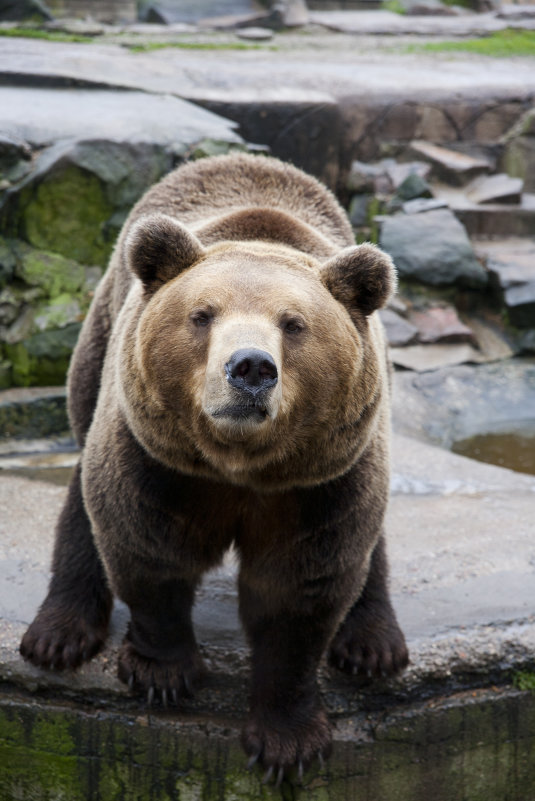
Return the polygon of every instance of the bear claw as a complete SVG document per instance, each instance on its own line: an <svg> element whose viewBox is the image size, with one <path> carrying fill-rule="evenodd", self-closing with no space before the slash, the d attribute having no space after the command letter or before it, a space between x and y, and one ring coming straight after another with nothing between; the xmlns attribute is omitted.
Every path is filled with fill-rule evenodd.
<svg viewBox="0 0 535 801"><path fill-rule="evenodd" d="M24 635L19 646L19 650L22 657L37 667L58 671L68 669L73 670L94 657L101 649L105 641L107 630L106 624L94 625L86 620L83 615L76 616L71 609L66 610L59 606L48 605L44 604L41 610Z"/></svg>
<svg viewBox="0 0 535 801"><path fill-rule="evenodd" d="M195 684L199 684L204 674L204 667L201 658L195 650L188 651L181 660L170 661L145 657L138 653L131 642L126 638L119 653L118 666L118 678L127 685L130 692L141 692L145 694L146 702L149 707L159 701L163 707L168 707L170 702L177 706L180 697L192 697Z"/></svg>

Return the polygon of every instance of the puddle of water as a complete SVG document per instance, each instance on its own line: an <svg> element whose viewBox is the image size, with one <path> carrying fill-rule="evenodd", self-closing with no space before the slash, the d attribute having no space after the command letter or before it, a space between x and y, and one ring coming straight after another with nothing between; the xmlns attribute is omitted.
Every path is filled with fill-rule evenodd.
<svg viewBox="0 0 535 801"><path fill-rule="evenodd" d="M0 475L4 474L42 481L62 486L67 486L79 457L78 453L72 449L66 452L30 453L23 453L11 454L0 457Z"/></svg>
<svg viewBox="0 0 535 801"><path fill-rule="evenodd" d="M480 461L511 469L516 471L535 475L535 421L522 430L491 432L477 435L454 443L452 447L452 452Z"/></svg>
<svg viewBox="0 0 535 801"><path fill-rule="evenodd" d="M42 468L25 468L7 469L2 468L0 475L10 475L25 478L32 480L42 481L60 486L68 486L74 467Z"/></svg>

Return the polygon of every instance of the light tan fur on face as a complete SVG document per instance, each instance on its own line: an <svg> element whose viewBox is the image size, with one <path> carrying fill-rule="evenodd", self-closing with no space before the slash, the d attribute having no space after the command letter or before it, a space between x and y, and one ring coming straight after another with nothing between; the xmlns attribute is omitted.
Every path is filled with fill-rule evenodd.
<svg viewBox="0 0 535 801"><path fill-rule="evenodd" d="M319 465L310 457L321 449L323 469L338 474L363 449L367 441L368 423L359 431L359 419L372 398L378 380L363 368L365 349L348 313L323 286L319 262L283 246L260 243L237 243L209 248L201 261L169 282L150 299L134 326L136 347L132 353L130 334L125 336L119 358L125 383L131 387L124 397L135 399L128 415L139 439L155 457L173 467L191 472L223 475L232 480L254 485L259 479L270 484L288 462L298 482L308 484ZM271 353L280 378L267 400L269 413L263 422L243 424L213 418L213 412L233 395L223 368L234 350L251 345ZM195 327L191 316L201 312L213 315L210 326ZM304 329L293 336L283 331L285 321L298 320ZM343 451L332 452L332 441L347 440ZM348 451L346 428L354 429ZM137 402L143 398L143 416L138 413ZM150 427L138 423L142 418L151 419Z"/></svg>

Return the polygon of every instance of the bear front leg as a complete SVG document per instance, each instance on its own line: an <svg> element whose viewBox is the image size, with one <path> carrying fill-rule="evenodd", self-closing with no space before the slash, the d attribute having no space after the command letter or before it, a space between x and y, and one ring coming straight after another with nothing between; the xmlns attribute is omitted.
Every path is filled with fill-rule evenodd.
<svg viewBox="0 0 535 801"><path fill-rule="evenodd" d="M388 588L388 567L384 536L380 536L372 555L369 572L362 593L350 610L334 638L330 648L329 661L335 667L353 675L380 676L392 676L402 671L408 664L409 656L403 633L400 628L390 600Z"/></svg>
<svg viewBox="0 0 535 801"><path fill-rule="evenodd" d="M145 581L139 580L136 587L130 586L127 591L118 593L130 606L131 620L119 654L118 665L118 677L132 689L145 692L150 705L157 696L165 706L170 701L177 703L179 697L192 695L195 686L199 684L205 672L194 634L191 616L196 582L178 579L159 583L150 579Z"/></svg>
<svg viewBox="0 0 535 801"><path fill-rule="evenodd" d="M305 767L317 758L321 763L331 750L332 729L318 692L316 674L318 666L338 616L332 605L319 603L302 613L296 611L293 599L280 606L278 611L271 611L270 599L246 584L242 577L240 584L240 612L252 649L252 687L249 715L242 734L242 744L249 757L251 766L257 762L266 768L266 782L273 776L279 784L288 769L294 768L300 778Z"/></svg>
<svg viewBox="0 0 535 801"><path fill-rule="evenodd" d="M94 544L91 527L82 498L79 463L70 482L67 499L58 521L52 564L52 575L47 596L41 606L36 617L22 638L20 652L23 657L38 667L59 669L76 668L83 662L91 659L100 649L105 641L112 604L112 598L101 562Z"/></svg>

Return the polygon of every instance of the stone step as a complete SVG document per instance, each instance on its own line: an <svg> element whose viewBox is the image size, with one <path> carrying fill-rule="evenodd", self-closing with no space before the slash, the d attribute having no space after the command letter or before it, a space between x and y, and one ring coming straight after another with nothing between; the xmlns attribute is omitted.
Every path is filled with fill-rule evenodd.
<svg viewBox="0 0 535 801"><path fill-rule="evenodd" d="M463 223L470 235L476 237L531 237L535 229L535 194L529 193L524 193L521 198L521 202L517 204L509 203L484 203L478 204L470 201L463 190L442 184L434 187L436 196L446 201L459 220Z"/></svg>

